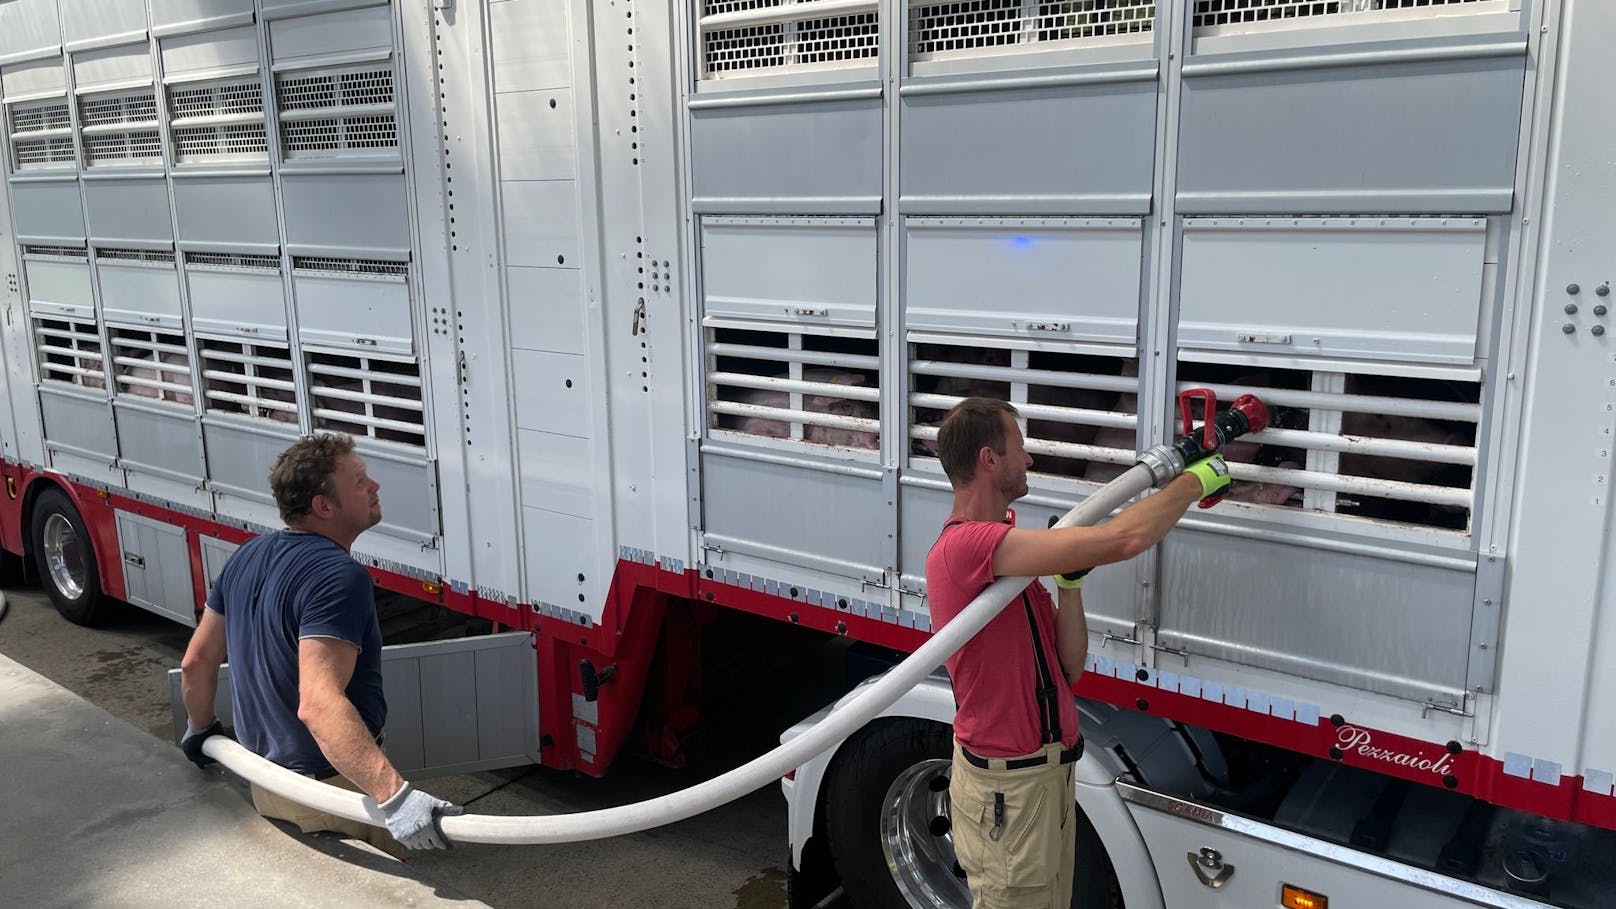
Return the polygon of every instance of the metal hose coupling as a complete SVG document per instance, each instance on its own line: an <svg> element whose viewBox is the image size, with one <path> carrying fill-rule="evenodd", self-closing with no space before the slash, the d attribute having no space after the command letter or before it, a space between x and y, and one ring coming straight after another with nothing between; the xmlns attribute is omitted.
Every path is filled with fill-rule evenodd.
<svg viewBox="0 0 1616 909"><path fill-rule="evenodd" d="M1183 456L1173 445L1159 445L1142 453L1136 463L1147 468L1151 472L1153 486L1161 487L1182 473L1187 465Z"/></svg>

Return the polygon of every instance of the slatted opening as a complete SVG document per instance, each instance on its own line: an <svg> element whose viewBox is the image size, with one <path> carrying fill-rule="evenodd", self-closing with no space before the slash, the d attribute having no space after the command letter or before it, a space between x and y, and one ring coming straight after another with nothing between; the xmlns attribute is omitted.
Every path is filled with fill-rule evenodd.
<svg viewBox="0 0 1616 909"><path fill-rule="evenodd" d="M112 332L113 370L116 395L157 401L189 408L194 402L189 352L183 334L116 328Z"/></svg>
<svg viewBox="0 0 1616 909"><path fill-rule="evenodd" d="M158 113L154 87L135 90L89 95L79 98L79 122L87 168L105 164L147 163L160 162L162 158L160 135L157 127Z"/></svg>
<svg viewBox="0 0 1616 909"><path fill-rule="evenodd" d="M55 246L39 245L26 245L21 248L25 257L54 260L78 263L86 263L88 259L88 250L84 247Z"/></svg>
<svg viewBox="0 0 1616 909"><path fill-rule="evenodd" d="M33 325L41 381L102 390L106 387L103 347L96 324L92 321L62 318L34 318Z"/></svg>
<svg viewBox="0 0 1616 909"><path fill-rule="evenodd" d="M308 352L306 357L315 428L421 447L425 446L424 409L419 365L412 359L352 356L328 353Z"/></svg>
<svg viewBox="0 0 1616 909"><path fill-rule="evenodd" d="M1480 382L1468 379L1425 378L1180 362L1178 388L1211 387L1225 404L1244 392L1257 394L1271 407L1271 428L1226 448L1235 483L1228 498L1258 505L1295 508L1447 530L1468 531L1473 501L1481 391Z"/></svg>
<svg viewBox="0 0 1616 909"><path fill-rule="evenodd" d="M200 268L214 270L247 271L258 273L279 271L281 259L277 256L257 254L237 254L206 252L186 252L184 260L187 268Z"/></svg>
<svg viewBox="0 0 1616 909"><path fill-rule="evenodd" d="M700 21L703 79L776 72L819 70L873 64L879 49L879 16L874 2L849 8L847 3L836 0L805 0L789 4L779 0L711 0L703 5Z"/></svg>
<svg viewBox="0 0 1616 909"><path fill-rule="evenodd" d="M256 344L216 339L198 338L202 369L202 386L205 410L214 413L240 415L295 425L298 421L293 365L289 347L275 344Z"/></svg>
<svg viewBox="0 0 1616 909"><path fill-rule="evenodd" d="M298 256L293 258L294 272L332 277L389 279L404 279L408 273L408 263L384 260L332 257L312 257Z"/></svg>
<svg viewBox="0 0 1616 909"><path fill-rule="evenodd" d="M157 264L173 264L175 260L173 252L164 250L128 249L123 248L98 248L95 253L97 261L141 262Z"/></svg>
<svg viewBox="0 0 1616 909"><path fill-rule="evenodd" d="M262 87L255 76L207 83L186 83L168 87L168 101L175 160L180 163L193 163L224 159L267 158L267 141L263 110Z"/></svg>
<svg viewBox="0 0 1616 909"><path fill-rule="evenodd" d="M966 0L944 3L919 3L911 1L908 42L911 59L917 62L975 56L1001 49L1041 50L1115 43L1119 41L1147 40L1154 27L1156 3L1137 0L1056 0L1052 2L1027 2L1023 0Z"/></svg>
<svg viewBox="0 0 1616 909"><path fill-rule="evenodd" d="M966 397L985 397L1011 401L1023 416L1027 451L1034 458L1030 472L1107 483L1135 460L1136 447L1138 364L1133 358L979 346L941 341L929 341L910 345L910 457L935 459L937 431L947 411Z"/></svg>
<svg viewBox="0 0 1616 909"><path fill-rule="evenodd" d="M290 159L387 154L396 154L398 139L395 116L393 75L389 66L365 67L284 73L277 75L276 91L283 157Z"/></svg>
<svg viewBox="0 0 1616 909"><path fill-rule="evenodd" d="M822 336L803 332L719 328L707 330L706 408L710 433L715 438L766 438L848 450L878 451L880 442L878 349L875 339Z"/></svg>
<svg viewBox="0 0 1616 909"><path fill-rule="evenodd" d="M1193 8L1192 23L1197 35L1216 34L1234 34L1290 25L1329 26L1369 21L1479 14L1509 10L1509 0L1327 0L1197 0Z"/></svg>
<svg viewBox="0 0 1616 909"><path fill-rule="evenodd" d="M9 136L12 148L12 162L14 170L20 171L45 167L71 165L75 163L70 110L66 99L57 99L14 103L7 106Z"/></svg>

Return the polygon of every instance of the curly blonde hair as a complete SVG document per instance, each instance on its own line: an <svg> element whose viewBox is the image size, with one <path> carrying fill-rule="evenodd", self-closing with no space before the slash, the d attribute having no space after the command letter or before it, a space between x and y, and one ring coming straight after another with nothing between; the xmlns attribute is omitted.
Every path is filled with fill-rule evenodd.
<svg viewBox="0 0 1616 909"><path fill-rule="evenodd" d="M328 483L342 458L355 452L355 444L350 436L340 433L324 433L300 439L277 456L270 470L269 483L282 520L290 524L310 514L314 496L329 493Z"/></svg>

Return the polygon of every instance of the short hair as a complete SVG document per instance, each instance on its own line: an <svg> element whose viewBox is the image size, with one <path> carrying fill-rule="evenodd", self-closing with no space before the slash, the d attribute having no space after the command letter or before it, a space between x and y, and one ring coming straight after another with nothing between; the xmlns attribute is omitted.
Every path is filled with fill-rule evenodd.
<svg viewBox="0 0 1616 909"><path fill-rule="evenodd" d="M1002 455L1006 450L1006 429L1003 418L1006 414L1013 420L1020 416L1018 410L1006 400L982 397L971 397L963 400L948 412L941 425L938 436L938 455L946 475L954 486L969 482L974 478L978 451L985 446Z"/></svg>
<svg viewBox="0 0 1616 909"><path fill-rule="evenodd" d="M270 470L269 483L282 520L289 524L310 514L314 496L330 493L328 483L340 460L355 451L355 444L350 436L340 433L323 433L300 439L278 455Z"/></svg>

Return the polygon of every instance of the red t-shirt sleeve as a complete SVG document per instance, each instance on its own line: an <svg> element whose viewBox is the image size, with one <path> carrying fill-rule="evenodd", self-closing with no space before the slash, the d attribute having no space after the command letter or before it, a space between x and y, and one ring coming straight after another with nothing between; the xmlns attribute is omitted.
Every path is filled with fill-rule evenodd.
<svg viewBox="0 0 1616 909"><path fill-rule="evenodd" d="M961 588L979 590L995 580L992 568L993 558L997 548L1011 529L1010 525L998 522L971 521L952 528L943 554L945 566L950 576Z"/></svg>

